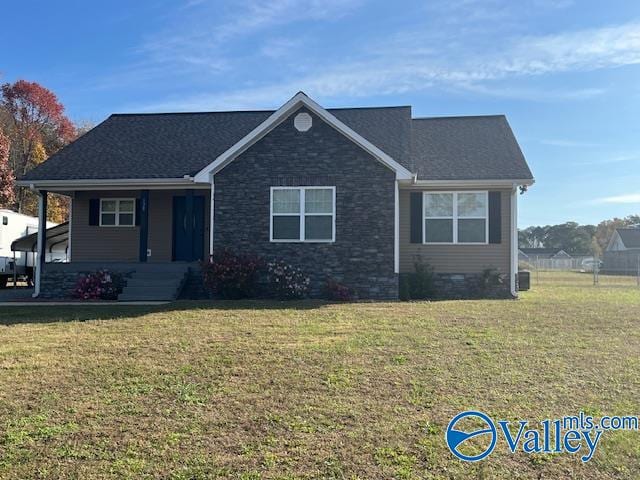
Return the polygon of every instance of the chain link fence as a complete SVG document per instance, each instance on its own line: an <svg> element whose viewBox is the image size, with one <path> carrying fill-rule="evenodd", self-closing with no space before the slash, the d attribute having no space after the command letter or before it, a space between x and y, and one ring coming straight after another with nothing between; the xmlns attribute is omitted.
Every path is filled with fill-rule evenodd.
<svg viewBox="0 0 640 480"><path fill-rule="evenodd" d="M634 255L625 255L624 260L612 261L607 254L604 260L597 257L569 258L554 259L550 258L531 258L526 261L519 261L519 270L525 270L530 272L530 280L531 286L549 284L549 283L582 286L594 285L608 286L637 287L640 291L640 252Z"/></svg>

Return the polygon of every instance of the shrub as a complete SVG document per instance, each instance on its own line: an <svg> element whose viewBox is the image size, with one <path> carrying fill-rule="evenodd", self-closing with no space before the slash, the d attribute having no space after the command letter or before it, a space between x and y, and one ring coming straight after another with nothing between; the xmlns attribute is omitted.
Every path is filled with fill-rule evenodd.
<svg viewBox="0 0 640 480"><path fill-rule="evenodd" d="M479 280L479 290L481 294L485 294L493 288L504 284L504 278L496 268L491 267L483 269L481 273Z"/></svg>
<svg viewBox="0 0 640 480"><path fill-rule="evenodd" d="M411 299L410 294L410 287L409 274L405 273L401 273L399 279L399 298L403 301L407 301Z"/></svg>
<svg viewBox="0 0 640 480"><path fill-rule="evenodd" d="M401 300L415 300L428 299L433 297L435 293L433 268L419 258L414 262L414 272L401 275L399 281L399 296Z"/></svg>
<svg viewBox="0 0 640 480"><path fill-rule="evenodd" d="M80 275L72 292L72 297L86 300L93 299L113 300L117 299L118 295L122 290L122 280L120 276L116 274L112 274L105 270L100 270L94 273Z"/></svg>
<svg viewBox="0 0 640 480"><path fill-rule="evenodd" d="M332 279L328 279L325 286L325 292L326 296L329 300L338 301L352 301L354 297L354 293L352 289Z"/></svg>
<svg viewBox="0 0 640 480"><path fill-rule="evenodd" d="M207 263L202 266L205 288L214 295L227 299L237 299L254 297L257 293L260 271L265 263L258 257L250 255L238 255L227 248L214 254Z"/></svg>
<svg viewBox="0 0 640 480"><path fill-rule="evenodd" d="M310 279L298 268L292 266L281 260L278 260L267 263L267 279L270 293L277 298L282 299L299 299L305 297L309 291Z"/></svg>

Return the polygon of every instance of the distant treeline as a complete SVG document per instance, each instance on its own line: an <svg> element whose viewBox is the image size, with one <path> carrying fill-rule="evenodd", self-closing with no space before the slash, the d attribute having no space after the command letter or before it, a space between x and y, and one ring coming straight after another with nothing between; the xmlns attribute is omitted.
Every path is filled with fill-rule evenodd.
<svg viewBox="0 0 640 480"><path fill-rule="evenodd" d="M560 248L570 254L594 254L599 255L603 252L616 228L640 224L640 215L631 215L621 219L617 218L602 221L597 225L580 225L574 221L556 225L538 226L533 226L519 231L519 247L535 247Z"/></svg>

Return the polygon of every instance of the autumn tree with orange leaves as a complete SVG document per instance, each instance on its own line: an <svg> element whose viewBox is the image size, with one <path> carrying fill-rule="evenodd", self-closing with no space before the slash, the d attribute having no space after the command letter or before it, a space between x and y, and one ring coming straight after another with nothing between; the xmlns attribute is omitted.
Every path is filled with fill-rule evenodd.
<svg viewBox="0 0 640 480"><path fill-rule="evenodd" d="M43 161L49 156L74 139L75 135L75 128L64 112L64 108L54 93L35 82L19 80L12 84L6 83L0 87L0 109L2 109L2 122L10 139L9 166L15 176L19 178ZM34 193L24 188L18 188L15 197L15 206L19 212L34 215L38 214ZM52 195L51 209L49 219L57 222L66 221L68 199Z"/></svg>

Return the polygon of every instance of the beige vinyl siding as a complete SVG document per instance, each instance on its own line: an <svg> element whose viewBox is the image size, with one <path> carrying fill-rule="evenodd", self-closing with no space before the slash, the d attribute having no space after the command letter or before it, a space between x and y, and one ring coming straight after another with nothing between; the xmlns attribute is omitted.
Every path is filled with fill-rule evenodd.
<svg viewBox="0 0 640 480"><path fill-rule="evenodd" d="M139 258L139 243L140 227L102 227L89 225L89 200L95 198L140 198L140 191L94 191L90 192L76 192L73 202L72 243L72 262L95 261L137 262ZM152 253L147 262L172 262L173 222L172 208L174 195L185 195L184 190L151 190L149 194L149 228L148 247ZM205 255L208 250L209 240L210 205L208 190L198 190L193 193L205 197L205 224L204 235Z"/></svg>
<svg viewBox="0 0 640 480"><path fill-rule="evenodd" d="M91 198L139 198L139 191L114 191L112 192L76 192L73 200L72 216L73 214L71 235L72 247L72 262L95 261L137 261L139 253L139 227L102 227L89 225L89 206Z"/></svg>
<svg viewBox="0 0 640 480"><path fill-rule="evenodd" d="M400 203L400 272L408 272L413 271L415 259L419 256L433 267L437 273L478 273L487 268L495 268L506 275L510 273L510 201L511 189L501 190L501 244L471 245L458 244L454 245L435 245L410 243L410 192L415 191L436 191L435 189L423 190L410 190L404 189L399 191ZM476 191L483 189L477 188L468 189ZM464 189L456 189L456 191L464 191Z"/></svg>

